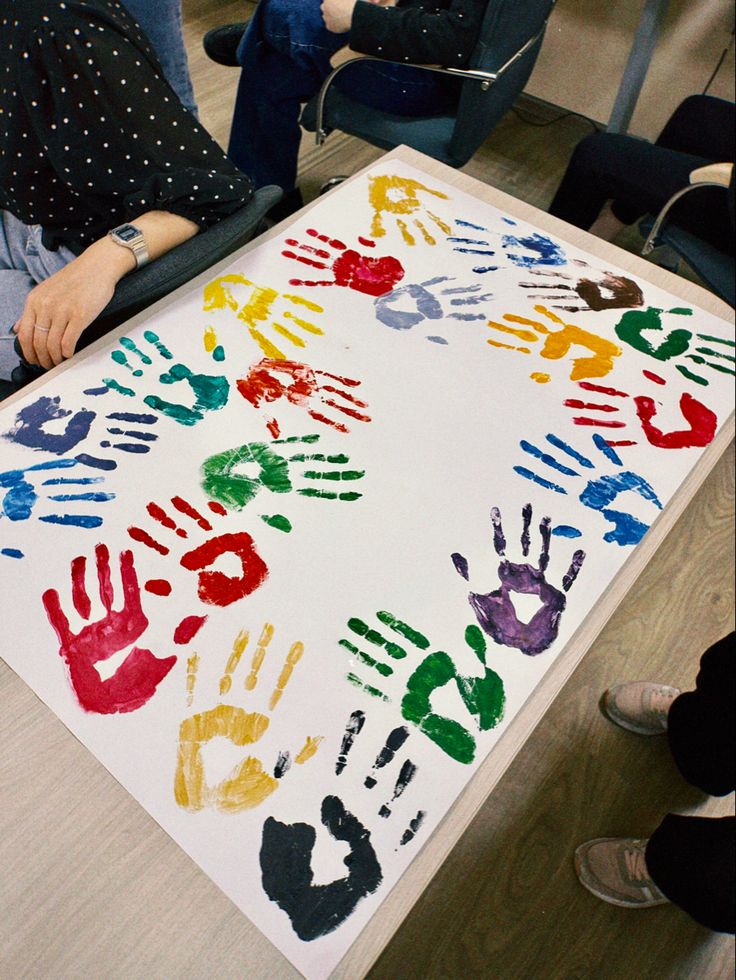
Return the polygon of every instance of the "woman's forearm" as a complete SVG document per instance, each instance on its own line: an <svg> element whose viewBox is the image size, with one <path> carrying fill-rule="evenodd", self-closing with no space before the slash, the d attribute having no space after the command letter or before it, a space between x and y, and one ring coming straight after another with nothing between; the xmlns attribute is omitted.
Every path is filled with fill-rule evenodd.
<svg viewBox="0 0 736 980"><path fill-rule="evenodd" d="M136 260L132 251L106 236L94 243L67 265L34 288L28 296L23 313L14 328L26 359L47 369L72 356L83 330L90 325L108 304L119 281L136 268ZM150 259L154 260L195 235L199 229L196 223L177 215L161 211L150 211L138 217L132 222L144 235Z"/></svg>

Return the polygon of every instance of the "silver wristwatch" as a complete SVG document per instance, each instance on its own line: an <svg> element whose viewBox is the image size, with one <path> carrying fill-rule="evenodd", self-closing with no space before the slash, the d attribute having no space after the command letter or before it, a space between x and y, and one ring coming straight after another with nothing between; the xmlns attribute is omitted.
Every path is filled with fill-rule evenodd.
<svg viewBox="0 0 736 980"><path fill-rule="evenodd" d="M137 268L140 268L149 262L149 255L143 232L133 224L126 223L112 229L108 233L112 240L118 244L132 251L136 261Z"/></svg>

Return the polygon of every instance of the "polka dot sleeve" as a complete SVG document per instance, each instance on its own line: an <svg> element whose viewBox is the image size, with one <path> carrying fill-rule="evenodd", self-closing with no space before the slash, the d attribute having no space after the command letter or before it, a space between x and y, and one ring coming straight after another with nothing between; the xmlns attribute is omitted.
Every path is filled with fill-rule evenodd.
<svg viewBox="0 0 736 980"><path fill-rule="evenodd" d="M219 147L180 102L157 70L156 61L111 24L91 19L85 27L34 30L19 54L19 80L29 121L58 180L60 196L67 196L86 215L83 239L99 237L112 226L154 209L182 215L204 228L242 206L252 194L251 182L231 164Z"/></svg>

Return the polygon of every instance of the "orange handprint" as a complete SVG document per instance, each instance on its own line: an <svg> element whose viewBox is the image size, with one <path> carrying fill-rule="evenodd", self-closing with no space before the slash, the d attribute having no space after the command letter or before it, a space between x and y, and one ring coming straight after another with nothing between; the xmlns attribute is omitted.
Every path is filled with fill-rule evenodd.
<svg viewBox="0 0 736 980"><path fill-rule="evenodd" d="M534 320L514 314L504 314L503 318L508 324L492 321L488 322L489 327L529 343L537 343L544 336L544 343L539 355L546 359L558 360L567 356L573 347L582 347L590 351L590 356L573 358L570 379L575 381L593 377L603 377L612 370L614 361L622 352L621 348L609 340L561 319L545 306L537 305L534 310L560 326L560 330L552 330L539 320ZM494 339L488 339L487 343L492 346L515 351L528 355L532 353L530 347L507 344ZM547 373L531 373L531 378L539 383L546 383L551 379ZM520 327L506 325L519 323Z"/></svg>

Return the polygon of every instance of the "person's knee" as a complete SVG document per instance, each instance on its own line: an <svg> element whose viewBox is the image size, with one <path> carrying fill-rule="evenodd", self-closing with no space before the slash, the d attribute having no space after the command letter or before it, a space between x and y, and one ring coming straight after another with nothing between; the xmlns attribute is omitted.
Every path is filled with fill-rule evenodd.
<svg viewBox="0 0 736 980"><path fill-rule="evenodd" d="M261 0L262 31L265 39L277 50L287 53L286 49L293 43L307 44L325 28L320 8L322 0Z"/></svg>

